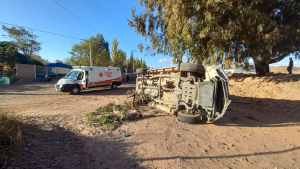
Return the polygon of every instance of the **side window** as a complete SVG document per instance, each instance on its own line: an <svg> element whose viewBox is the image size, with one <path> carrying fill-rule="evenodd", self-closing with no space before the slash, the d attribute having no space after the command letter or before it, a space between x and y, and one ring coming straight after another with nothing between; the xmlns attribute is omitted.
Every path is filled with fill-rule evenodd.
<svg viewBox="0 0 300 169"><path fill-rule="evenodd" d="M77 81L78 80L82 80L83 78L83 74L84 76L83 72L80 72L78 75Z"/></svg>

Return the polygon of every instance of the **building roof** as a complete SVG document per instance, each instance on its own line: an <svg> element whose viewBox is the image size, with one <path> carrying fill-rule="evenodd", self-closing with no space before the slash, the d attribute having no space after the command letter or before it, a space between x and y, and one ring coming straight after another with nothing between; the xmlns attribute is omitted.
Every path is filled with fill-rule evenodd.
<svg viewBox="0 0 300 169"><path fill-rule="evenodd" d="M44 66L49 67L59 67L72 69L72 66L66 64L60 63L51 63Z"/></svg>

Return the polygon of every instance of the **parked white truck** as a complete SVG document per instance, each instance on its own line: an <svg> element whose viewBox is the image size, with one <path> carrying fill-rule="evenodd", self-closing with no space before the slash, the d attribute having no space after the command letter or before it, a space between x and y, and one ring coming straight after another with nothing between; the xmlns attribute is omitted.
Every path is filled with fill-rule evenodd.
<svg viewBox="0 0 300 169"><path fill-rule="evenodd" d="M115 89L122 84L122 80L121 69L118 67L108 67L88 66L73 66L74 69L68 73L65 77L61 79L55 84L55 88L57 91L64 92L70 92L70 94L77 94L81 91L83 91L96 88L105 87L111 87L111 89Z"/></svg>
<svg viewBox="0 0 300 169"><path fill-rule="evenodd" d="M227 108L230 103L229 97L228 84L229 80L222 68L216 65L206 68L202 65L193 63L181 63L179 67L170 67L150 70L144 69L137 69L136 89L137 93L150 97L151 102L150 104L156 108L172 114L176 115L180 121L188 123L198 123L201 121L208 122L212 122L219 119L224 115Z"/></svg>

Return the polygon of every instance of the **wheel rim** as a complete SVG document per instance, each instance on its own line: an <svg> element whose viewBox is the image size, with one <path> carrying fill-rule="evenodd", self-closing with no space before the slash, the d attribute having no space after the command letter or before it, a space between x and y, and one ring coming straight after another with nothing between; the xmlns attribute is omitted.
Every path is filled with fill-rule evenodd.
<svg viewBox="0 0 300 169"><path fill-rule="evenodd" d="M74 87L76 88L73 88L72 92L73 90L73 93L78 93L79 89L78 91L78 88Z"/></svg>
<svg viewBox="0 0 300 169"><path fill-rule="evenodd" d="M117 85L115 84L113 84L113 88L116 89L117 87Z"/></svg>

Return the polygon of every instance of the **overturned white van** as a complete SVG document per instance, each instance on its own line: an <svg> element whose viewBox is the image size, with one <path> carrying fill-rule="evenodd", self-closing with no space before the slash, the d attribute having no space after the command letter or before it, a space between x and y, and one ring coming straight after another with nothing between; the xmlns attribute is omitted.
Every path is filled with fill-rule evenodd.
<svg viewBox="0 0 300 169"><path fill-rule="evenodd" d="M77 94L81 91L83 91L96 88L105 87L111 87L111 89L115 89L122 84L122 80L121 69L118 67L108 67L88 66L73 66L74 69L68 73L65 77L61 79L55 84L55 88L57 91L64 92L70 92L70 94Z"/></svg>

